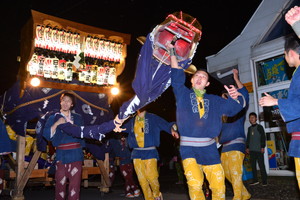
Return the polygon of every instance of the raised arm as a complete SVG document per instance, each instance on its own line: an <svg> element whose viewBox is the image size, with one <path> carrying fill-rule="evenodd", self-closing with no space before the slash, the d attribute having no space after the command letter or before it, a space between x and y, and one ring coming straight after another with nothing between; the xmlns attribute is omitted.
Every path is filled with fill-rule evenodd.
<svg viewBox="0 0 300 200"><path fill-rule="evenodd" d="M171 44L169 44L171 43L167 44L167 47L169 51L171 62L171 68L173 68L182 69L182 68L178 66L178 62L175 53L176 55L175 51L175 47Z"/></svg>
<svg viewBox="0 0 300 200"><path fill-rule="evenodd" d="M300 39L300 7L296 6L292 8L286 13L285 17L285 21L286 19L287 23L291 25L294 31Z"/></svg>
<svg viewBox="0 0 300 200"><path fill-rule="evenodd" d="M232 71L233 73L233 77L238 88L239 89L240 89L244 86L243 85L239 78L239 71L237 69L233 69Z"/></svg>
<svg viewBox="0 0 300 200"><path fill-rule="evenodd" d="M58 128L64 131L64 133L65 133L74 137L80 138L93 139L101 141L105 136L106 133L113 131L117 132L121 132L125 130L126 129L121 128L121 126L125 119L120 120L117 116L114 120L111 120L107 122L104 122L99 125L81 126L77 126L70 123L66 123L58 125L57 128Z"/></svg>

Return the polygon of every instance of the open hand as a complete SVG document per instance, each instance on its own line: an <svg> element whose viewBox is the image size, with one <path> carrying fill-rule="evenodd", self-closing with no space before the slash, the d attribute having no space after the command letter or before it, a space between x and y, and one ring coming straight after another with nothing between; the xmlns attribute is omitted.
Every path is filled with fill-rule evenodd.
<svg viewBox="0 0 300 200"><path fill-rule="evenodd" d="M230 85L230 87L227 87L225 84L224 87L227 91L229 95L231 98L236 100L240 94L237 90L234 85Z"/></svg>
<svg viewBox="0 0 300 200"><path fill-rule="evenodd" d="M278 105L278 100L270 95L266 93L263 93L267 96L262 97L259 101L259 105L262 106L271 106Z"/></svg>

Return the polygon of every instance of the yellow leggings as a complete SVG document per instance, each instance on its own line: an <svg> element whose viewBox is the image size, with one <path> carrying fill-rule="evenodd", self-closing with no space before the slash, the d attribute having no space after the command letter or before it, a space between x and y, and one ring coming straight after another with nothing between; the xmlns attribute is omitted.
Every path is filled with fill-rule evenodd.
<svg viewBox="0 0 300 200"><path fill-rule="evenodd" d="M145 200L153 200L153 199L161 196L160 189L159 191L160 187L158 180L157 160L155 159L150 159L144 160L138 159L134 159L133 161L135 170L141 187L144 195Z"/></svg>
<svg viewBox="0 0 300 200"><path fill-rule="evenodd" d="M202 187L204 180L204 173L209 183L209 187L212 191L212 200L225 200L225 178L223 169L221 165L222 164L208 165L198 165L195 158L188 158L183 160L183 162L184 172L186 177L189 190L189 195L191 200L204 200L206 199L203 192Z"/></svg>
<svg viewBox="0 0 300 200"><path fill-rule="evenodd" d="M230 183L231 183L233 188L234 194L233 200L245 200L250 199L251 195L250 194L245 187L242 180L243 167L244 153L243 153L239 151L230 151L221 154L221 163L224 170L225 176Z"/></svg>
<svg viewBox="0 0 300 200"><path fill-rule="evenodd" d="M300 158L296 157L294 157L295 166L296 172L296 176L298 184L299 189L300 191Z"/></svg>

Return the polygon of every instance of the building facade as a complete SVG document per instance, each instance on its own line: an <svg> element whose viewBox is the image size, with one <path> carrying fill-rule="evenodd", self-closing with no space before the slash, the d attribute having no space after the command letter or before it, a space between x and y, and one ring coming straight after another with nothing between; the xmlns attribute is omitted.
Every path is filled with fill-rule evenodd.
<svg viewBox="0 0 300 200"><path fill-rule="evenodd" d="M292 7L300 3L296 0L263 0L239 36L238 36L226 46L214 55L206 57L207 63L207 69L209 73L223 84L232 84L233 80L231 70L236 67L239 70L240 78L250 93L250 102L248 113L252 112L256 112L259 117L258 122L264 127L266 132L268 145L265 157L267 172L271 175L294 175L293 169L294 165L293 160L287 155L290 136L286 130L285 124L281 118L279 110L277 106L263 108L258 105L258 101L266 92L277 98L286 98L294 68L290 68L285 61L284 56L284 45L285 37L293 33L292 29L286 22L284 18L286 12ZM247 119L245 125L245 131L250 124Z"/></svg>

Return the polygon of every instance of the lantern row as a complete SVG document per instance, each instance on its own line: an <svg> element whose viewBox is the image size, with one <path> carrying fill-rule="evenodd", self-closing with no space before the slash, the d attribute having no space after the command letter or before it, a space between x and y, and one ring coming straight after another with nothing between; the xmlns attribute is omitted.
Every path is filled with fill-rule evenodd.
<svg viewBox="0 0 300 200"><path fill-rule="evenodd" d="M63 59L54 58L46 57L42 55L33 54L33 55L27 66L27 71L28 69L30 75L33 76L43 77L47 79L51 79L60 81L64 81L71 82L75 78L79 80L79 82L87 84L104 85L114 85L116 82L116 70L113 64L106 62L102 65L85 65L78 69L73 65L73 62L67 61Z"/></svg>
<svg viewBox="0 0 300 200"><path fill-rule="evenodd" d="M86 37L85 42L84 48L82 48L81 37L79 33L75 33L70 31L62 30L64 29L53 28L49 26L37 25L36 28L35 47L45 49L52 51L56 51L65 53L78 55L83 49L85 57L89 57L102 60L107 61L118 63L121 61L122 55L123 47L122 43L117 42L108 40L104 38L101 38L89 36Z"/></svg>

